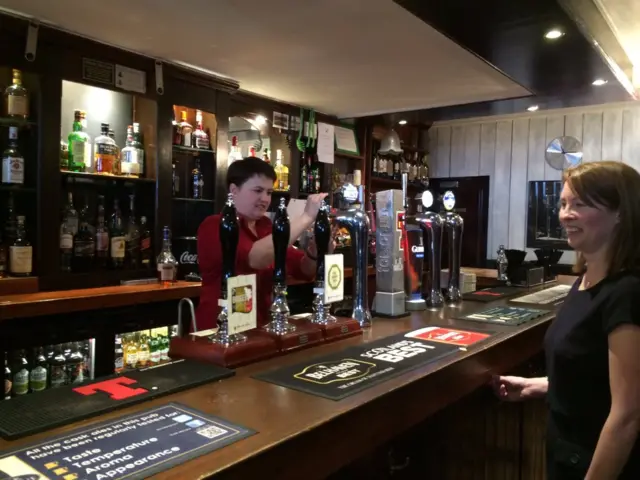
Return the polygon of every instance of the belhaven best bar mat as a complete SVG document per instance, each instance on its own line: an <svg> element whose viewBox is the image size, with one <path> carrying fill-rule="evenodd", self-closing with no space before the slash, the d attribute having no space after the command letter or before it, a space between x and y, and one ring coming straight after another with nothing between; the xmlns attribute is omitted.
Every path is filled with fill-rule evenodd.
<svg viewBox="0 0 640 480"><path fill-rule="evenodd" d="M233 376L233 371L222 367L188 360L179 360L171 363L116 375L74 386L67 386L27 395L0 402L0 437L7 439L14 439L44 431L152 399L161 396Z"/></svg>
<svg viewBox="0 0 640 480"><path fill-rule="evenodd" d="M522 287L506 286L499 286L495 287L491 287L463 294L462 299L486 303L515 296L526 292L528 290Z"/></svg>
<svg viewBox="0 0 640 480"><path fill-rule="evenodd" d="M219 449L256 433L217 417L206 414L178 403L168 403L161 406L95 424L24 446L12 451L0 452L0 479L8 478L15 479L61 480L144 479L197 457Z"/></svg>
<svg viewBox="0 0 640 480"><path fill-rule="evenodd" d="M488 323L512 326L517 326L550 313L548 310L543 310L530 308L507 306L498 306L489 308L473 313L464 315L456 318L461 320L465 320Z"/></svg>
<svg viewBox="0 0 640 480"><path fill-rule="evenodd" d="M368 343L351 347L329 355L310 359L306 362L284 367L254 375L254 378L333 400L340 400L361 391L416 368L438 360L459 350L458 346L450 344L439 344L416 338L409 338L404 333Z"/></svg>

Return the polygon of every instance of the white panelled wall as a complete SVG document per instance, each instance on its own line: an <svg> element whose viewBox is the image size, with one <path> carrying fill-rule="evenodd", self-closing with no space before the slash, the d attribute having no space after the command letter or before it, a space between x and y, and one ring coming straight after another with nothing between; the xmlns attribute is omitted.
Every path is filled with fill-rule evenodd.
<svg viewBox="0 0 640 480"><path fill-rule="evenodd" d="M435 178L490 175L490 192L487 249L489 258L495 259L498 246L503 243L506 248L527 250L527 260L536 260L532 249L526 249L526 222L529 181L544 180L560 180L562 172L554 170L545 163L545 152L547 144L556 137L564 135L577 137L583 143L584 161L609 160L623 161L640 171L640 102L626 103L544 111L523 114L437 122L429 129L430 155L430 175ZM560 263L571 264L576 259L573 252L565 251Z"/></svg>

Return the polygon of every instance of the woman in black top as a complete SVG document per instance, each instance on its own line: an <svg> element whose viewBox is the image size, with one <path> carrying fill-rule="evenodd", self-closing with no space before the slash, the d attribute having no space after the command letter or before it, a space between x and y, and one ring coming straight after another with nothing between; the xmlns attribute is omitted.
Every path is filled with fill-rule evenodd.
<svg viewBox="0 0 640 480"><path fill-rule="evenodd" d="M547 332L545 343L546 362L548 377L528 378L505 376L494 378L494 388L501 399L514 401L546 396L550 411L547 438L547 464L548 478L561 480L584 479L592 480L627 479L640 480L640 173L620 162L587 162L565 172L559 217L567 233L568 243L578 253L574 270L579 276Z"/></svg>

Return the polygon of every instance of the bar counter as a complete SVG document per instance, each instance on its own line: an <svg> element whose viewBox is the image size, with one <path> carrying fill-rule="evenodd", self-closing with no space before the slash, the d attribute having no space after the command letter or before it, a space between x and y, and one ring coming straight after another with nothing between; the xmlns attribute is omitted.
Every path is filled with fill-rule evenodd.
<svg viewBox="0 0 640 480"><path fill-rule="evenodd" d="M269 472L268 478L288 479L323 478L414 426L423 422L435 413L487 384L492 374L508 372L530 359L540 351L545 332L554 315L554 309L548 308L549 314L516 327L512 327L453 319L452 317L506 303L502 300L489 303L465 301L456 307L446 307L439 311L418 312L400 319L374 319L373 326L361 336L320 346L238 369L233 378L191 389L98 417L11 442L0 440L0 450L9 449L94 423L175 401L257 431L255 435L214 452L187 462L153 477L159 479L232 478L265 478L264 473ZM310 358L341 350L349 346L428 326L433 325L496 333L480 344L399 376L338 401L333 401L251 378L253 374L280 366L294 364ZM572 279L565 277L559 282L570 283Z"/></svg>

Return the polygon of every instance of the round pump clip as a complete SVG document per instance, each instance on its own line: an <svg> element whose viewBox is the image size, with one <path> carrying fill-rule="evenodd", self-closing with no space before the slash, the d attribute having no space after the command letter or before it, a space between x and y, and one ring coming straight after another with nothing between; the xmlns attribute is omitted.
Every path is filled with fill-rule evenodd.
<svg viewBox="0 0 640 480"><path fill-rule="evenodd" d="M443 198L443 205L445 210L447 211L451 211L454 209L456 201L455 194L450 190L449 190L444 193Z"/></svg>
<svg viewBox="0 0 640 480"><path fill-rule="evenodd" d="M421 199L422 204L425 208L429 208L433 205L434 201L433 193L429 190L425 190L422 194Z"/></svg>

